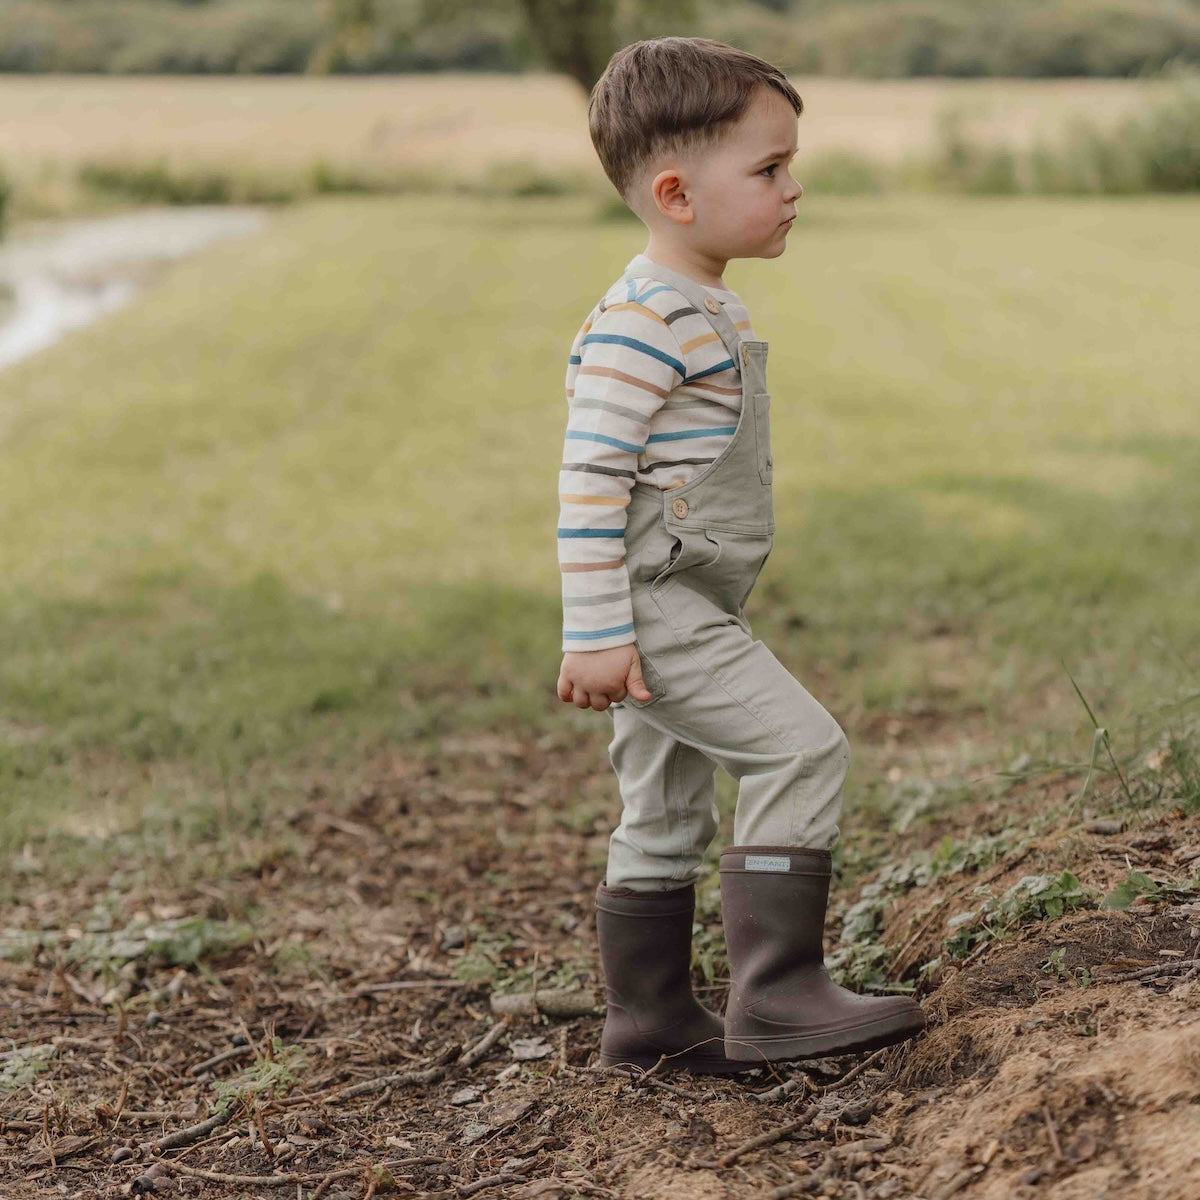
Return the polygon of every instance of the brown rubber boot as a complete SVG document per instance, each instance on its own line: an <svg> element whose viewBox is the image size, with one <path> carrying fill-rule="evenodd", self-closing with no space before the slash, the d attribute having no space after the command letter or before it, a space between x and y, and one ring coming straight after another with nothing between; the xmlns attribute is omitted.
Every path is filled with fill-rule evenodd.
<svg viewBox="0 0 1200 1200"><path fill-rule="evenodd" d="M834 1055L877 1048L910 1038L925 1027L921 1007L905 996L865 997L838 986L829 977L823 962L823 934L831 872L831 852L797 847L745 846L727 848L720 857L720 875L724 930L733 983L725 1015L725 1049L729 1059L755 1062Z"/></svg>
<svg viewBox="0 0 1200 1200"><path fill-rule="evenodd" d="M730 1074L750 1069L750 1064L728 1060L724 1051L724 1028L721 1019L697 1003L691 988L690 966L695 897L694 885L668 892L640 892L625 888L613 889L601 884L596 893L597 932L607 1000L607 1013L601 1039L600 1067L631 1066L650 1070L664 1054L669 1056L663 1067L707 1074Z"/></svg>

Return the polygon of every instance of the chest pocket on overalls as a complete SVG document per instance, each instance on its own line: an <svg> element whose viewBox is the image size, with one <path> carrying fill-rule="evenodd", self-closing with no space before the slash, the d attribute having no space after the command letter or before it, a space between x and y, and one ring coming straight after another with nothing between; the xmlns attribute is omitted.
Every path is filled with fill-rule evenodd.
<svg viewBox="0 0 1200 1200"><path fill-rule="evenodd" d="M755 430L758 471L762 484L772 483L773 464L770 445L770 420L769 416L770 396L768 392L756 392L752 398L755 421Z"/></svg>

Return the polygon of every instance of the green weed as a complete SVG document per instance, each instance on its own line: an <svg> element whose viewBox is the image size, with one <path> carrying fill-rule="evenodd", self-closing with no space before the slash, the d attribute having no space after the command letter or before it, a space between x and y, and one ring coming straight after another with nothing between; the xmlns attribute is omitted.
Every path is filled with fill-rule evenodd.
<svg viewBox="0 0 1200 1200"><path fill-rule="evenodd" d="M1170 797L1189 814L1200 811L1200 738L1191 732L1172 731L1167 737L1166 756L1163 765L1172 784L1169 788Z"/></svg>
<svg viewBox="0 0 1200 1200"><path fill-rule="evenodd" d="M882 941L884 918L887 909L897 896L947 876L975 872L1025 848L1027 842L1011 832L960 841L948 836L943 838L932 851L919 851L896 863L886 865L875 878L862 887L857 901L848 908L843 918L838 942L827 958L827 965L833 978L839 982L874 991L912 991L912 985L889 980L888 971L897 948Z"/></svg>
<svg viewBox="0 0 1200 1200"><path fill-rule="evenodd" d="M1081 966L1072 970L1066 966L1064 959L1065 953L1064 948L1057 948L1050 952L1046 959L1040 966L1041 970L1065 981L1070 980L1075 982L1082 988L1089 988L1092 982L1090 970L1085 966Z"/></svg>
<svg viewBox="0 0 1200 1200"><path fill-rule="evenodd" d="M195 965L205 958L242 947L253 939L253 930L247 926L200 917L189 917L162 921L135 921L119 928L89 928L74 938L55 930L40 931L0 930L0 958L27 962L38 948L61 948L64 960L100 973L109 972L126 963L138 960L165 965Z"/></svg>
<svg viewBox="0 0 1200 1200"><path fill-rule="evenodd" d="M1023 877L998 897L985 890L986 898L980 908L957 914L947 922L949 934L944 943L944 952L954 959L965 958L981 945L1004 938L1021 925L1046 920L1054 920L1076 909L1095 906L1097 897L1094 891L1083 886L1072 872L1065 870L1056 876L1040 874Z"/></svg>
<svg viewBox="0 0 1200 1200"><path fill-rule="evenodd" d="M217 1096L217 1107L227 1108L233 1105L247 1105L262 1097L269 1099L283 1096L298 1083L306 1063L306 1054L301 1046L286 1046L278 1036L271 1036L266 1044L264 1052L256 1057L252 1065L231 1078L214 1081L213 1086Z"/></svg>
<svg viewBox="0 0 1200 1200"><path fill-rule="evenodd" d="M15 1048L8 1051L0 1051L0 1095L16 1091L27 1086L42 1072L49 1067L57 1052L56 1046L46 1044L42 1044Z"/></svg>

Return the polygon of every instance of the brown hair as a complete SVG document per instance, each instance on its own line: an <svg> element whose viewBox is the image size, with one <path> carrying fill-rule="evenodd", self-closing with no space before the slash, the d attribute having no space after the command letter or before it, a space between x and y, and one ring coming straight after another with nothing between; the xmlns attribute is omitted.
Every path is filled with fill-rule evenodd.
<svg viewBox="0 0 1200 1200"><path fill-rule="evenodd" d="M801 114L804 102L780 69L753 54L713 39L672 36L635 42L615 52L589 95L589 131L605 173L628 204L630 188L642 168L661 151L697 152L714 145L745 112L758 86L773 87Z"/></svg>

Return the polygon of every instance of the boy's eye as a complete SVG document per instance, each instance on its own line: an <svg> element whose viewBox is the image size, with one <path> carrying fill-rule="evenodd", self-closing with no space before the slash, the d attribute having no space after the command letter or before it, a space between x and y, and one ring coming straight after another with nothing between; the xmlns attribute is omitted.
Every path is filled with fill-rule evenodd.
<svg viewBox="0 0 1200 1200"><path fill-rule="evenodd" d="M763 172L773 172L776 168L778 164L772 164L763 170Z"/></svg>

